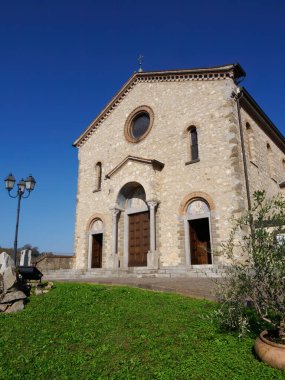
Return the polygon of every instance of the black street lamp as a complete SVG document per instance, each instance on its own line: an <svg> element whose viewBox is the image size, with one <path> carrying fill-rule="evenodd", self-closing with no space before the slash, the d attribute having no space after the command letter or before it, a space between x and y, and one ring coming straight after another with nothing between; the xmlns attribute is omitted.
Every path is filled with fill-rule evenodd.
<svg viewBox="0 0 285 380"><path fill-rule="evenodd" d="M18 231L19 221L20 207L21 199L24 198L28 198L30 195L31 191L33 191L35 187L36 182L32 175L28 176L26 180L22 179L18 182L17 186L18 186L17 194L13 196L10 192L14 187L14 185L16 181L13 175L10 173L5 180L5 186L8 191L9 196L12 198L18 198L17 217L16 222L16 226L14 244L14 262L16 267L17 265L17 247ZM27 194L26 196L24 195L27 190Z"/></svg>

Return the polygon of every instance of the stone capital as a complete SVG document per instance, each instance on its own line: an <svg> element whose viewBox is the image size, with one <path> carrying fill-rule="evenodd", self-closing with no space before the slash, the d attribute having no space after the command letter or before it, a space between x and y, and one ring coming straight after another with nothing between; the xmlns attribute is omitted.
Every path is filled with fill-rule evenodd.
<svg viewBox="0 0 285 380"><path fill-rule="evenodd" d="M113 217L116 217L121 211L121 210L115 207L114 208L110 208L111 213Z"/></svg>
<svg viewBox="0 0 285 380"><path fill-rule="evenodd" d="M150 209L154 209L158 204L159 202L156 200L150 200L148 201L147 202L147 203L150 208Z"/></svg>

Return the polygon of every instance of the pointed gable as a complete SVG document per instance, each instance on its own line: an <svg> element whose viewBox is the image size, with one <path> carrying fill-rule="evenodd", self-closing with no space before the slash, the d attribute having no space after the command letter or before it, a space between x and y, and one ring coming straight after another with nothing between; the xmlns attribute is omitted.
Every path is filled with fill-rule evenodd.
<svg viewBox="0 0 285 380"><path fill-rule="evenodd" d="M142 163L147 165L151 165L153 168L153 169L161 171L163 169L164 165L163 163L157 160L153 159L149 159L138 157L128 155L123 161L122 161L110 171L107 173L105 177L109 179L116 173L125 165L130 161L132 161Z"/></svg>
<svg viewBox="0 0 285 380"><path fill-rule="evenodd" d="M78 138L72 145L78 148L84 144L91 136L94 132L121 102L137 83L142 82L162 82L185 81L217 80L231 78L235 81L241 77L245 77L245 72L239 64L231 64L227 65L205 68L201 68L180 70L145 72L134 73L118 92Z"/></svg>

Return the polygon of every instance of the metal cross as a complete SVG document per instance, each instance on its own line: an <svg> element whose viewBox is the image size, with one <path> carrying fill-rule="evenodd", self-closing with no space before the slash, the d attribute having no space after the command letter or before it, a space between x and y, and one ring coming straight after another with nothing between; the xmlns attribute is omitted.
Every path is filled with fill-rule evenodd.
<svg viewBox="0 0 285 380"><path fill-rule="evenodd" d="M142 72L143 71L142 66L142 62L144 57L140 54L138 57L139 67L139 68L138 72Z"/></svg>

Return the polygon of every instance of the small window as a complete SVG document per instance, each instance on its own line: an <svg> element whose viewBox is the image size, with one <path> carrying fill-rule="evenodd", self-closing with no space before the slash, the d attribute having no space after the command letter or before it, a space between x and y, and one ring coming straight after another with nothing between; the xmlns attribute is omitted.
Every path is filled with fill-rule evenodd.
<svg viewBox="0 0 285 380"><path fill-rule="evenodd" d="M256 158L255 152L254 141L253 131L252 128L249 123L246 123L246 130L247 138L248 152L250 161L251 161L255 162Z"/></svg>
<svg viewBox="0 0 285 380"><path fill-rule="evenodd" d="M101 189L102 173L102 166L101 162L98 162L95 166L95 187L94 192L102 190Z"/></svg>
<svg viewBox="0 0 285 380"><path fill-rule="evenodd" d="M197 132L196 128L192 128L190 131L191 141L191 160L193 161L198 159L198 139Z"/></svg>
<svg viewBox="0 0 285 380"><path fill-rule="evenodd" d="M199 161L199 157L198 140L197 130L196 127L193 126L188 128L188 133L189 149L189 161L185 163L188 164L194 163Z"/></svg>
<svg viewBox="0 0 285 380"><path fill-rule="evenodd" d="M275 173L273 161L273 155L271 147L269 143L267 143L267 157L268 169L270 177L275 180Z"/></svg>

